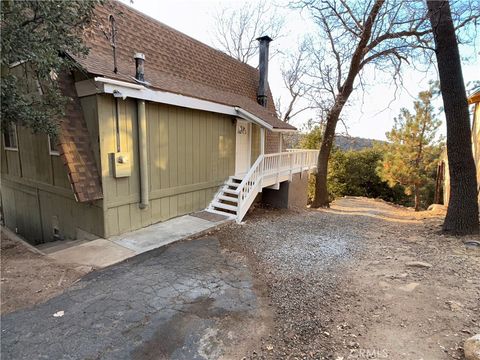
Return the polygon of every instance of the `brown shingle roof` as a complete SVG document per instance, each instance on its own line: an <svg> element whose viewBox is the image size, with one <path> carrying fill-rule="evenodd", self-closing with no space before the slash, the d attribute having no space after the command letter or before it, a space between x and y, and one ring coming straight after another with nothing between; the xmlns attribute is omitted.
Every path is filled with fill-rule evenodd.
<svg viewBox="0 0 480 360"><path fill-rule="evenodd" d="M101 183L99 173L95 161L88 131L79 99L77 95L72 74L68 73L63 73L59 78L59 85L62 93L72 99L67 105L65 111L65 118L60 123L59 149L62 160L67 170L68 176L77 200L81 202L93 201L103 198Z"/></svg>
<svg viewBox="0 0 480 360"><path fill-rule="evenodd" d="M268 108L264 108L256 102L256 95L259 75L256 69L175 30L117 1L112 1L106 5L97 7L95 28L86 41L91 50L88 56L76 60L90 73L124 81L132 82L135 74L134 54L140 52L145 54L145 77L152 87L161 90L233 106L238 106L252 113L270 124L275 128L284 129L296 129L292 126L276 118L274 103L269 91ZM110 34L110 26L108 18L111 13L114 17L117 31L116 36L117 73L113 73L113 56L111 44L105 33Z"/></svg>

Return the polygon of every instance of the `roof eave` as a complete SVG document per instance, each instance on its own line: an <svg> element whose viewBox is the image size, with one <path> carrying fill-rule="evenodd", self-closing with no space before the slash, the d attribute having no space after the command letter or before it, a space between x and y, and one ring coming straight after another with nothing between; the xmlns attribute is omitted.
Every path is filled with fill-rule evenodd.
<svg viewBox="0 0 480 360"><path fill-rule="evenodd" d="M468 98L468 103L471 104L480 103L480 91L477 91L469 97Z"/></svg>
<svg viewBox="0 0 480 360"><path fill-rule="evenodd" d="M78 96L85 96L94 93L105 93L124 98L128 97L177 106L212 112L235 116L255 123L262 127L274 132L287 132L298 131L295 129L283 129L274 127L266 121L251 113L237 106L232 106L209 101L174 93L151 89L139 84L133 83L102 77L95 77L93 82L90 80L85 80L86 84L91 84L91 86L82 86L87 90ZM80 86L76 86L79 91Z"/></svg>
<svg viewBox="0 0 480 360"><path fill-rule="evenodd" d="M264 127L273 132L289 132L287 133L293 132L297 132L298 130L292 126L291 128L281 128L275 127L269 124L265 121L245 110L239 107L235 107L236 111L246 119L256 123L263 127Z"/></svg>

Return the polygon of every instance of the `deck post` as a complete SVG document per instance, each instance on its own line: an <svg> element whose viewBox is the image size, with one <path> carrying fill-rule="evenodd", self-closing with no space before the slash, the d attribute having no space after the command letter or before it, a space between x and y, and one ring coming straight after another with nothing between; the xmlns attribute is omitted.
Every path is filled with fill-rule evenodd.
<svg viewBox="0 0 480 360"><path fill-rule="evenodd" d="M289 180L291 183L293 176L292 178L293 168L293 152L292 152L290 153L289 154L290 160L290 164L289 168L290 166L289 176Z"/></svg>
<svg viewBox="0 0 480 360"><path fill-rule="evenodd" d="M261 127L260 132L260 147L261 155L264 155L265 153L265 128Z"/></svg>
<svg viewBox="0 0 480 360"><path fill-rule="evenodd" d="M300 178L302 178L305 165L305 157L306 153L304 152L302 152L302 158L301 165Z"/></svg>
<svg viewBox="0 0 480 360"><path fill-rule="evenodd" d="M276 156L277 160L277 164L276 179L276 184L278 187L279 181L279 176L281 165L282 156L281 152L277 158Z"/></svg>

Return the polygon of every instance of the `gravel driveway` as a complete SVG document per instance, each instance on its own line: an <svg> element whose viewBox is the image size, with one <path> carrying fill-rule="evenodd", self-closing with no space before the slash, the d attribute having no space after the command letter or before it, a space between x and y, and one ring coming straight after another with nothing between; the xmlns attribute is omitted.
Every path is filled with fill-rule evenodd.
<svg viewBox="0 0 480 360"><path fill-rule="evenodd" d="M291 356L319 358L328 352L323 341L331 318L329 314L328 304L335 298L335 293L344 280L343 272L363 246L364 233L371 224L357 223L351 227L342 216L313 211L270 211L260 209L248 217L244 225L236 225L221 230L216 235L224 247L247 255L256 274L267 286L270 303L275 313L275 326L271 331L270 336L264 339L262 349L256 349L248 355L253 358L283 358Z"/></svg>
<svg viewBox="0 0 480 360"><path fill-rule="evenodd" d="M216 235L225 248L245 254L256 279L264 284L273 316L273 326L259 347L252 348L246 357L253 359L413 359L434 360L463 358L463 340L480 331L480 250L468 249L460 239L439 234L443 213L413 211L378 200L346 197L335 201L330 209L297 211L258 210L246 217L245 224L223 229ZM420 263L428 266L407 265Z"/></svg>

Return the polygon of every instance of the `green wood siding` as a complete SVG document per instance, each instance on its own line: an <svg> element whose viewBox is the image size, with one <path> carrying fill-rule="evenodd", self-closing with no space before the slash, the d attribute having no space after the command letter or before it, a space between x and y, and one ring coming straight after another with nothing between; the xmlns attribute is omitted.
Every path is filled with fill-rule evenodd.
<svg viewBox="0 0 480 360"><path fill-rule="evenodd" d="M52 185L66 189L69 189L71 192L71 185L66 171L65 166L60 156L51 156L53 175L53 181Z"/></svg>
<svg viewBox="0 0 480 360"><path fill-rule="evenodd" d="M5 223L7 227L18 233L27 239L33 244L37 244L43 242L42 226L41 225L39 209L39 203L36 189L24 187L9 187L7 182L2 180L2 203L5 216Z"/></svg>
<svg viewBox="0 0 480 360"><path fill-rule="evenodd" d="M132 99L120 100L120 129L121 151L128 153L133 175L126 178L114 178L112 155L116 150L115 117L115 99L108 95L98 95L98 104L100 147L104 193L104 203L106 236L119 234L205 208L210 202L221 183L234 172L235 150L235 124L229 116L155 103L146 103L149 186L149 197L150 203L147 209L140 209L138 205L140 197L136 101Z"/></svg>
<svg viewBox="0 0 480 360"><path fill-rule="evenodd" d="M1 148L2 202L6 226L13 230L17 229L20 234L34 244L53 240L53 225L57 227L62 237L69 239L76 239L77 228L100 236L104 236L101 201L96 202L92 205L77 203L74 197L65 167L59 155L50 155L49 151L48 136L44 134L33 134L29 129L22 127L17 127L18 151L5 150L2 136ZM82 99L86 119L92 139L92 143L98 159L98 130L96 110L96 95Z"/></svg>
<svg viewBox="0 0 480 360"><path fill-rule="evenodd" d="M2 151L4 151L6 158L6 167L7 171L6 173L12 176L21 177L20 157L18 151L7 150L6 151L2 145ZM2 166L2 170L3 172L3 168ZM3 140L2 143L3 145Z"/></svg>
<svg viewBox="0 0 480 360"><path fill-rule="evenodd" d="M23 127L17 127L18 145L18 151L6 150L3 142L0 150L2 154L2 163L1 170L2 176L7 176L10 178L15 178L29 180L70 190L70 185L67 172L59 155L49 155L48 135L39 133L35 134L28 129Z"/></svg>
<svg viewBox="0 0 480 360"><path fill-rule="evenodd" d="M66 239L76 239L77 233L77 228L101 236L103 233L102 208L98 206L80 203L76 202L73 197L69 198L63 194L56 193L50 188L34 187L27 183L2 179L2 204L5 217L5 223L7 227L17 232L33 244L37 244L54 240L54 226L58 229L60 236Z"/></svg>
<svg viewBox="0 0 480 360"><path fill-rule="evenodd" d="M7 158L6 151L4 150L3 143L3 135L1 135L1 141L0 141L2 145L1 144L0 158L1 170L0 168L1 174L6 174L8 173Z"/></svg>
<svg viewBox="0 0 480 360"><path fill-rule="evenodd" d="M77 228L99 236L103 235L102 207L85 203L78 203L73 199L69 199L54 193L41 191L39 193L44 239L48 241L52 240L53 228L57 226L62 236L68 239L76 239L77 235Z"/></svg>
<svg viewBox="0 0 480 360"><path fill-rule="evenodd" d="M29 129L22 127L18 127L17 131L18 137L18 144L20 160L22 171L22 177L26 179L35 180L43 183L52 184L53 173L51 159L48 146L48 136L44 134L35 134ZM61 170L62 175L66 177L65 170Z"/></svg>

